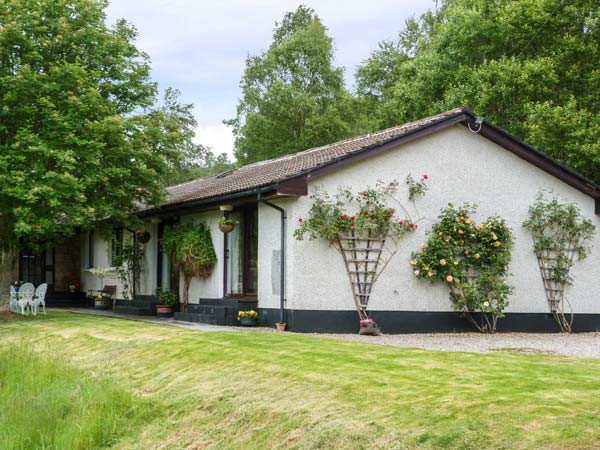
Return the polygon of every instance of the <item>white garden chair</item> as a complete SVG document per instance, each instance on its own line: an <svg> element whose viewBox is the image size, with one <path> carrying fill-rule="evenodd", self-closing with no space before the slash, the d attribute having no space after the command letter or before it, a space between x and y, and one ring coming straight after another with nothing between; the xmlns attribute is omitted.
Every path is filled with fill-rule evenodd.
<svg viewBox="0 0 600 450"><path fill-rule="evenodd" d="M35 286L31 283L24 283L20 288L18 294L17 304L19 312L24 315L28 306L31 307L33 299L35 292Z"/></svg>
<svg viewBox="0 0 600 450"><path fill-rule="evenodd" d="M16 289L11 284L10 289L10 295L9 310L12 312L17 312L18 307L17 304L17 300L18 298Z"/></svg>
<svg viewBox="0 0 600 450"><path fill-rule="evenodd" d="M48 285L46 283L42 283L36 288L34 297L30 304L31 306L32 315L36 315L38 311L40 305L42 306L44 314L46 314L45 307L45 298L47 290Z"/></svg>

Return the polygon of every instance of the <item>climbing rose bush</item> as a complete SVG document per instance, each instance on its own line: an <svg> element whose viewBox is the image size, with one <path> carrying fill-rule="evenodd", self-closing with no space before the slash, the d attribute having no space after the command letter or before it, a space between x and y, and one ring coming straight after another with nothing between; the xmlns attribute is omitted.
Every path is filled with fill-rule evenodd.
<svg viewBox="0 0 600 450"><path fill-rule="evenodd" d="M444 283L450 288L450 299L455 309L464 312L469 320L482 332L495 332L497 319L503 315L513 288L507 281L513 238L512 232L503 219L495 216L478 225L472 218L476 211L476 206L465 205L456 209L451 203L439 215L439 221L427 232L428 240L422 244L421 251L412 253L411 264L416 277L420 279Z"/></svg>
<svg viewBox="0 0 600 450"><path fill-rule="evenodd" d="M341 189L333 198L326 192L319 190L310 197L312 205L307 218L298 218L298 227L294 233L295 237L301 241L306 234L311 239L323 238L331 243L337 243L340 235L353 231L359 235L369 235L375 237L389 237L396 240L417 229L417 225L406 212L406 208L399 204L403 214L401 218L396 210L388 205L399 185L396 181L387 184L380 183L374 188L368 188L359 192L355 193L347 189Z"/></svg>

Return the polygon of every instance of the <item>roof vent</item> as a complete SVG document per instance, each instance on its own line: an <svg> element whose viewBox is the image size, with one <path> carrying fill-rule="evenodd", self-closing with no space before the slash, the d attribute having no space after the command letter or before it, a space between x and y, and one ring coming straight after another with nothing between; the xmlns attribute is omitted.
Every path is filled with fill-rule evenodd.
<svg viewBox="0 0 600 450"><path fill-rule="evenodd" d="M226 177L233 173L236 170L234 169L223 172L217 175L216 178L218 178L218 179Z"/></svg>

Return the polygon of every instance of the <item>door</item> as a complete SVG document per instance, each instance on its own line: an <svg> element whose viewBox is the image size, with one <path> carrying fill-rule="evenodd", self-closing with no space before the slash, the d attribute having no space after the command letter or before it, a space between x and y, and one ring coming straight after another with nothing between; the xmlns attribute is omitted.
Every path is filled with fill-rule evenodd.
<svg viewBox="0 0 600 450"><path fill-rule="evenodd" d="M54 249L49 249L39 253L35 253L30 251L21 251L19 259L19 277L20 281L27 282L34 284L36 287L43 283L47 283L49 290L53 290L54 280Z"/></svg>
<svg viewBox="0 0 600 450"><path fill-rule="evenodd" d="M239 224L225 237L226 253L225 275L226 295L237 297L256 296L258 287L258 211L255 204L253 207L237 210L229 214L229 217L238 220Z"/></svg>

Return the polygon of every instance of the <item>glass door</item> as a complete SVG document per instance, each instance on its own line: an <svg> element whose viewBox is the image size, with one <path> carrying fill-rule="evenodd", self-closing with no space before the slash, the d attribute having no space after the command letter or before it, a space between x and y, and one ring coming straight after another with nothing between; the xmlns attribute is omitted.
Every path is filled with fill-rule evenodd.
<svg viewBox="0 0 600 450"><path fill-rule="evenodd" d="M226 257L227 259L225 267L226 287L226 295L231 296L254 296L257 294L258 280L258 211L256 207L241 210L230 213L229 217L240 222L231 232L226 235Z"/></svg>

